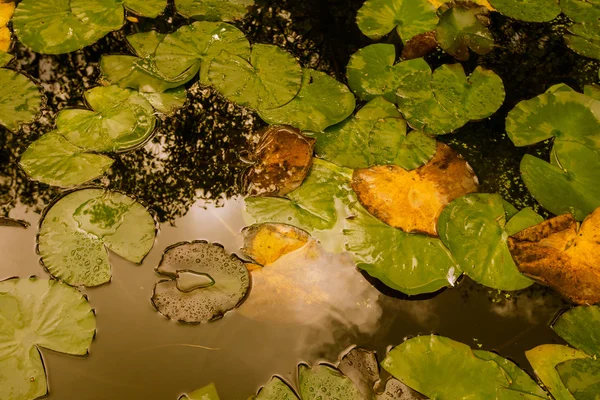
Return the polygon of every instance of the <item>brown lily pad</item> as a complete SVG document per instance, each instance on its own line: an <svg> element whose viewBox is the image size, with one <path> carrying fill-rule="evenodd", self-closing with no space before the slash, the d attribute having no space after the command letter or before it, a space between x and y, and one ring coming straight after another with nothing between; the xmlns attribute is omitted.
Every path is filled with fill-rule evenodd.
<svg viewBox="0 0 600 400"><path fill-rule="evenodd" d="M401 55L402 60L408 60L417 58L421 58L432 53L437 48L438 44L436 37L436 31L430 31L415 36L408 41L403 48Z"/></svg>
<svg viewBox="0 0 600 400"><path fill-rule="evenodd" d="M426 164L416 169L408 171L396 165L380 166L355 170L352 181L352 187L357 194L360 202L369 213L391 226L410 233L415 232L437 236L437 220L443 208L454 199L476 191L478 187L478 180L470 165L457 153L445 144L438 143L435 156Z"/></svg>
<svg viewBox="0 0 600 400"><path fill-rule="evenodd" d="M244 183L247 193L252 196L282 196L292 191L301 185L312 165L313 150L316 140L302 135L298 129L288 126L270 126L264 132L258 144L249 158L253 165L244 172Z"/></svg>
<svg viewBox="0 0 600 400"><path fill-rule="evenodd" d="M600 302L600 208L598 208L586 218L579 229L576 221L571 214L563 215L551 219L513 235L508 240L509 249L516 264L522 273L540 282L553 288L573 302L579 304L594 304Z"/></svg>

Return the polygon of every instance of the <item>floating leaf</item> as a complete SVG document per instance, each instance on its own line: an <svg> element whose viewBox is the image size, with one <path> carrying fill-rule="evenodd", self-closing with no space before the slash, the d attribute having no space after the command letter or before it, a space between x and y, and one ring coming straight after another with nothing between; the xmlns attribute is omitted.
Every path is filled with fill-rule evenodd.
<svg viewBox="0 0 600 400"><path fill-rule="evenodd" d="M581 304L591 304L600 302L600 272L597 267L597 263L600 258L599 232L600 220L600 207L585 219L578 232L576 222L570 214L559 216L522 231L510 237L508 241L510 252L521 272L545 284L554 288L572 301Z"/></svg>
<svg viewBox="0 0 600 400"><path fill-rule="evenodd" d="M355 104L355 98L346 86L324 73L311 69L303 69L302 86L296 97L284 106L273 109L259 111L260 117L269 124L277 124L290 125L304 131L320 132L326 128L342 121L354 112Z"/></svg>
<svg viewBox="0 0 600 400"><path fill-rule="evenodd" d="M24 0L19 3L12 20L15 33L21 42L36 52L48 54L59 54L71 52L93 44L110 32L121 28L124 22L124 10L121 2L114 0L100 0L92 2L85 0Z"/></svg>
<svg viewBox="0 0 600 400"><path fill-rule="evenodd" d="M499 12L512 18L519 20L531 22L545 22L550 21L557 17L561 12L561 8L558 0L521 0L517 1L513 0L489 0L490 4Z"/></svg>
<svg viewBox="0 0 600 400"><path fill-rule="evenodd" d="M471 194L453 201L442 212L439 218L438 227L442 241L450 250L463 271L474 280L486 286L501 290L520 290L532 285L533 281L521 274L515 265L509 250L508 240L510 225L519 225L520 230L534 225L544 220L540 216L526 209L518 213L507 224L507 217L502 198L498 195L492 194Z"/></svg>
<svg viewBox="0 0 600 400"><path fill-rule="evenodd" d="M600 307L596 306L580 306L571 309L563 313L552 326L556 333L572 346L589 354L596 357L600 356Z"/></svg>
<svg viewBox="0 0 600 400"><path fill-rule="evenodd" d="M256 396L252 397L252 400L298 400L298 398L294 392L281 378L277 377L273 377L268 384L261 388Z"/></svg>
<svg viewBox="0 0 600 400"><path fill-rule="evenodd" d="M246 170L243 177L247 193L256 196L267 196L272 195L283 196L296 189L302 184L312 165L313 155L314 139L303 136L299 131L293 128L284 126L271 126L264 131L260 140L250 157L253 165Z"/></svg>
<svg viewBox="0 0 600 400"><path fill-rule="evenodd" d="M560 4L563 13L573 20L580 23L587 22L597 22L600 18L600 4L595 0L560 0Z"/></svg>
<svg viewBox="0 0 600 400"><path fill-rule="evenodd" d="M212 383L195 391L194 392L181 396L179 400L220 400L217 390L214 384Z"/></svg>
<svg viewBox="0 0 600 400"><path fill-rule="evenodd" d="M0 69L0 87L3 87L0 91L0 124L5 126L12 131L17 131L20 124L31 122L40 110L41 104L41 95L39 89L33 82L23 75L7 69Z"/></svg>
<svg viewBox="0 0 600 400"><path fill-rule="evenodd" d="M387 34L395 28L397 32L404 42L417 35L434 29L438 21L434 6L426 0L367 0L359 10L357 16L357 23L361 31L370 38L375 40L379 39Z"/></svg>
<svg viewBox="0 0 600 400"><path fill-rule="evenodd" d="M152 301L159 312L168 318L187 323L199 323L212 321L220 318L226 313L241 303L250 287L250 280L248 271L241 260L234 255L228 254L222 246L201 241L194 241L175 244L167 248L156 271L160 274L169 277L169 280L161 280L155 285Z"/></svg>
<svg viewBox="0 0 600 400"><path fill-rule="evenodd" d="M12 61L14 57L13 55L0 50L0 67L3 67L7 65Z"/></svg>
<svg viewBox="0 0 600 400"><path fill-rule="evenodd" d="M0 282L0 335L2 346L0 353L0 391L5 399L34 400L47 394L47 380L39 349L44 348L57 352L75 355L86 355L94 337L96 326L95 315L86 298L78 290L56 281L33 278L25 279L14 278Z"/></svg>
<svg viewBox="0 0 600 400"><path fill-rule="evenodd" d="M398 64L402 76L396 94L396 100L400 110L410 125L416 129L423 129L425 133L437 135L452 132L472 120L479 120L489 117L502 105L505 95L503 83L499 76L492 71L477 67L469 77L465 75L463 67L459 64L447 64L437 69L431 74L430 68L423 59L415 59Z"/></svg>
<svg viewBox="0 0 600 400"><path fill-rule="evenodd" d="M162 13L165 9L167 5L167 0L123 0L123 5L134 12L145 17L155 18Z"/></svg>
<svg viewBox="0 0 600 400"><path fill-rule="evenodd" d="M280 224L271 224L265 223L244 228L244 246L242 250L244 254L251 258L257 263L263 266L268 266L276 261L284 255L299 249L307 243L310 237L306 232L290 225Z"/></svg>
<svg viewBox="0 0 600 400"><path fill-rule="evenodd" d="M585 95L594 99L598 101L600 101L600 85L596 84L591 84L593 85L585 85L584 88L584 93Z"/></svg>
<svg viewBox="0 0 600 400"><path fill-rule="evenodd" d="M217 21L229 21L241 19L244 17L250 7L255 4L253 0L176 0L176 7L178 12L186 17L200 20Z"/></svg>
<svg viewBox="0 0 600 400"><path fill-rule="evenodd" d="M569 360L585 358L588 356L581 351L560 345L547 344L539 346L531 350L525 352L527 359L532 366L535 373L549 392L553 395L555 399L566 400L576 400L564 385L555 367L555 366Z"/></svg>
<svg viewBox="0 0 600 400"><path fill-rule="evenodd" d="M421 235L409 234L389 226L369 214L361 208L355 208L355 217L347 220L347 229L343 230L346 238L346 250L350 252L359 268L381 281L388 286L409 295L434 292L444 287L454 284L462 272L450 253L440 240Z"/></svg>
<svg viewBox="0 0 600 400"><path fill-rule="evenodd" d="M376 165L395 164L407 169L414 169L424 164L432 158L435 152L436 144L435 140L419 131L413 131L406 135L406 125L397 109L383 98L378 97L368 103L363 107L352 117L315 135L317 139L316 154L320 157L349 168L364 168Z"/></svg>
<svg viewBox="0 0 600 400"><path fill-rule="evenodd" d="M482 55L489 54L494 48L494 37L487 28L489 24L488 13L486 7L452 7L443 13L436 29L436 39L442 49L459 60L466 61L469 59L469 49L477 54Z"/></svg>
<svg viewBox="0 0 600 400"><path fill-rule="evenodd" d="M427 0L437 9L441 6L448 3L454 3L454 0ZM470 3L474 3L485 7L489 10L491 11L495 11L493 7L489 4L489 0L471 0Z"/></svg>
<svg viewBox="0 0 600 400"><path fill-rule="evenodd" d="M416 232L437 236L437 220L444 207L453 200L468 193L477 192L477 178L469 165L461 156L446 145L439 143L434 157L426 164L410 172L398 166L377 166L366 169L359 169L354 171L352 186L362 206L374 216L391 226L410 233Z"/></svg>
<svg viewBox="0 0 600 400"><path fill-rule="evenodd" d="M209 85L208 76L210 63L225 50L228 54L238 56L246 60L250 55L250 45L243 32L234 26L226 23L201 21L181 27L177 31L166 36L157 47L154 58L156 66L162 74L173 79L183 76L188 76L191 72L200 70L200 83Z"/></svg>
<svg viewBox="0 0 600 400"><path fill-rule="evenodd" d="M332 400L336 399L343 400L348 400L361 399L361 393L354 383L335 368L324 364L317 365L311 368L307 365L301 364L298 371L300 393L302 400Z"/></svg>
<svg viewBox="0 0 600 400"><path fill-rule="evenodd" d="M424 33L415 36L406 42L402 50L401 57L403 60L407 60L424 57L430 54L437 49L438 45L435 31L432 31Z"/></svg>
<svg viewBox="0 0 600 400"><path fill-rule="evenodd" d="M171 114L184 105L187 99L187 92L186 87L182 86L178 88L168 90L162 93L144 92L140 93L153 107L156 110L165 114Z"/></svg>
<svg viewBox="0 0 600 400"><path fill-rule="evenodd" d="M38 250L44 267L54 276L71 285L96 286L111 281L111 268L106 248L131 262L140 263L153 246L156 232L155 222L144 206L123 194L99 189L84 189L71 192L61 197L44 212L38 236Z"/></svg>
<svg viewBox="0 0 600 400"><path fill-rule="evenodd" d="M600 394L600 361L592 359L576 359L572 360L568 360L556 366L556 369L563 383L575 399L588 400L595 400L599 398Z"/></svg>
<svg viewBox="0 0 600 400"><path fill-rule="evenodd" d="M599 21L585 23L575 24L569 27L570 34L565 34L564 37L568 47L577 53L586 57L597 59L600 59L600 34L598 31L600 28L600 21Z"/></svg>
<svg viewBox="0 0 600 400"><path fill-rule="evenodd" d="M281 107L294 99L300 90L302 79L302 69L293 56L275 45L254 44L248 61L244 58L227 50L222 52L212 60L208 74L210 81L224 97L241 105L260 110L265 110Z"/></svg>

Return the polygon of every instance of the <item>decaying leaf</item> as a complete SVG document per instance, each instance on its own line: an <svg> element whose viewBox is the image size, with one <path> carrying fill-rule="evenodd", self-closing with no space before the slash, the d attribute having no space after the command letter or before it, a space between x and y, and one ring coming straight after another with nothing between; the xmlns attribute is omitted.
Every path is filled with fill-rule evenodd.
<svg viewBox="0 0 600 400"><path fill-rule="evenodd" d="M297 129L287 126L274 126L267 128L250 159L255 163L244 173L244 181L248 194L255 196L266 196L275 195L282 196L299 187L308 173L312 165L312 158L315 139L306 137Z"/></svg>
<svg viewBox="0 0 600 400"><path fill-rule="evenodd" d="M457 198L469 193L477 191L478 180L471 167L461 156L446 145L439 143L434 157L426 164L410 172L398 166L377 166L370 168L356 170L353 175L352 186L361 204L374 216L393 227L399 228L407 232L419 232L437 236L437 219L445 205Z"/></svg>
<svg viewBox="0 0 600 400"><path fill-rule="evenodd" d="M407 60L425 57L427 55L433 52L437 48L438 44L435 31L430 31L415 36L408 41L403 48L401 55L402 59Z"/></svg>
<svg viewBox="0 0 600 400"><path fill-rule="evenodd" d="M30 225L30 223L24 220L10 218L8 217L0 217L0 227L15 227L28 228Z"/></svg>
<svg viewBox="0 0 600 400"><path fill-rule="evenodd" d="M310 237L306 232L291 225L264 223L266 224L255 225L245 228L243 232L244 236L244 246L241 251L262 266L266 266L271 264L284 255L300 248L306 244Z"/></svg>
<svg viewBox="0 0 600 400"><path fill-rule="evenodd" d="M600 302L600 207L586 218L579 229L575 220L571 214L562 215L551 219L533 227L524 230L514 235L508 239L509 248L513 258L521 272L555 289L572 301L579 304L594 304Z"/></svg>

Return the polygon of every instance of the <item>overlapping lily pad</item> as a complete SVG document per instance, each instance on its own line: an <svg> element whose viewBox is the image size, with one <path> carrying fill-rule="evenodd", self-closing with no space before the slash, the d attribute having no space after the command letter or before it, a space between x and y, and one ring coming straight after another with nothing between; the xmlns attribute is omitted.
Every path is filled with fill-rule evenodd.
<svg viewBox="0 0 600 400"><path fill-rule="evenodd" d="M168 1L166 0L122 0L123 4L127 9L131 10L137 14L144 16L144 17L155 18L162 13L165 9L167 5Z"/></svg>
<svg viewBox="0 0 600 400"><path fill-rule="evenodd" d="M419 130L407 133L406 123L395 106L387 101L382 97L377 97L361 108L355 115L336 125L316 134L317 142L315 151L317 156L345 167L354 168L366 168L375 165L398 165L406 169L414 169L424 164L432 158L435 153L436 141Z"/></svg>
<svg viewBox="0 0 600 400"><path fill-rule="evenodd" d="M155 286L152 301L159 312L168 318L187 323L199 323L212 321L221 318L224 314L237 306L241 303L250 287L250 279L248 271L241 260L234 255L227 253L222 246L201 241L177 243L167 248L156 271L160 274L171 279L159 281Z"/></svg>
<svg viewBox="0 0 600 400"><path fill-rule="evenodd" d="M31 122L40 110L41 104L41 95L37 86L29 79L23 75L11 70L5 69L0 69L0 124L12 131L17 131L21 124ZM5 61L9 62L12 56ZM0 61L0 66L4 65Z"/></svg>
<svg viewBox="0 0 600 400"><path fill-rule="evenodd" d="M179 13L187 17L200 20L217 21L229 21L241 19L247 12L249 7L255 4L253 0L176 0L176 8Z"/></svg>
<svg viewBox="0 0 600 400"><path fill-rule="evenodd" d="M489 0L490 4L499 12L512 18L524 21L533 22L545 22L550 21L557 17L561 12L561 7L559 4L559 0L522 0L518 1L512 0Z"/></svg>
<svg viewBox="0 0 600 400"><path fill-rule="evenodd" d="M314 400L357 399L361 398L361 394L357 386L347 377L338 370L327 365L321 364L312 367L302 364L299 368L298 374L299 380L300 397L304 400Z"/></svg>
<svg viewBox="0 0 600 400"><path fill-rule="evenodd" d="M582 219L600 205L600 187L596 184L600 179L600 102L583 94L570 90L549 91L531 100L522 101L509 113L506 124L507 133L515 145L520 146L531 145L554 137L554 144L549 163L533 156L526 154L521 163L521 174L526 185L532 194L540 204L554 214L572 213L578 221Z"/></svg>
<svg viewBox="0 0 600 400"><path fill-rule="evenodd" d="M223 52L243 59L248 59L250 55L250 45L242 31L232 25L219 22L200 21L182 27L175 32L168 35L158 44L154 56L155 64L160 74L175 80L183 76L194 76L196 72L200 70L200 83L209 84L208 76L210 63Z"/></svg>
<svg viewBox="0 0 600 400"><path fill-rule="evenodd" d="M111 269L107 249L134 263L140 263L153 246L156 232L156 223L143 205L120 193L91 188L71 192L61 197L48 208L43 215L38 236L38 249L43 265L53 276L71 285L96 286L111 281Z"/></svg>
<svg viewBox="0 0 600 400"><path fill-rule="evenodd" d="M48 391L47 379L40 353L40 348L73 355L86 355L94 337L96 326L95 315L84 295L74 288L53 280L13 278L0 282L0 336L2 343L0 354L0 392L5 399L33 400L46 395Z"/></svg>
<svg viewBox="0 0 600 400"><path fill-rule="evenodd" d="M270 124L276 124L290 125L304 131L320 132L332 125L339 123L353 113L355 106L355 98L346 86L322 72L311 69L303 69L302 86L296 97L284 106L268 110L260 110L259 114L262 119Z"/></svg>
<svg viewBox="0 0 600 400"><path fill-rule="evenodd" d="M357 16L357 23L361 31L367 36L372 39L379 39L395 29L404 42L419 34L435 29L438 19L435 11L435 7L427 0L367 0L359 10Z"/></svg>
<svg viewBox="0 0 600 400"><path fill-rule="evenodd" d="M257 395L251 398L253 400L298 400L298 398L294 392L281 378L277 377L273 377L267 384L260 389Z"/></svg>
<svg viewBox="0 0 600 400"><path fill-rule="evenodd" d="M471 194L453 201L442 212L438 221L438 227L441 239L450 250L463 271L474 280L486 286L501 290L519 290L532 285L533 281L520 273L511 256L508 243L508 236L543 221L541 217L530 209L523 209L509 220L501 196L493 194Z"/></svg>
<svg viewBox="0 0 600 400"><path fill-rule="evenodd" d="M282 107L294 99L301 89L302 77L302 69L293 56L275 45L255 44L248 60L228 50L223 51L211 61L208 75L211 83L224 96L233 102L259 110L265 110Z"/></svg>
<svg viewBox="0 0 600 400"><path fill-rule="evenodd" d="M436 39L441 48L448 53L452 55L457 59L463 61L467 61L470 55L469 50L481 55L489 54L494 48L494 38L492 34L488 29L489 23L488 12L487 8L483 6L477 7L466 7L456 6L444 11L440 18L439 24L436 29Z"/></svg>

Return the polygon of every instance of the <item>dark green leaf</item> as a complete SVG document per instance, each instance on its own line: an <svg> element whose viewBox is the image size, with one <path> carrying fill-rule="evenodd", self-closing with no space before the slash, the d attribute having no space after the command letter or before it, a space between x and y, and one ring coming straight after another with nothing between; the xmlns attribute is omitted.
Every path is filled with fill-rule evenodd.
<svg viewBox="0 0 600 400"><path fill-rule="evenodd" d="M513 0L489 0L490 4L499 12L512 18L524 21L533 22L545 22L550 21L557 17L561 12L561 8L558 0L521 0L517 1Z"/></svg>
<svg viewBox="0 0 600 400"><path fill-rule="evenodd" d="M562 381L568 390L572 393L574 398L578 400L596 400L600 399L600 361L596 359L576 359L574 360L569 360L557 365L556 369Z"/></svg>
<svg viewBox="0 0 600 400"><path fill-rule="evenodd" d="M571 309L561 315L553 325L552 328L567 342L574 347L596 357L600 357L600 307L596 306L580 306Z"/></svg>
<svg viewBox="0 0 600 400"><path fill-rule="evenodd" d="M469 60L469 49L478 54L483 55L487 54L493 50L494 46L494 39L492 34L487 28L487 24L483 23L482 19L487 18L481 9L455 7L448 10L443 13L436 29L436 38L438 43L443 50L452 55L459 60L464 61Z"/></svg>

